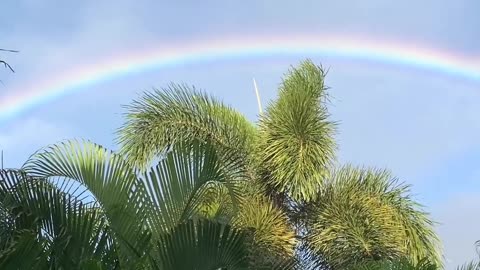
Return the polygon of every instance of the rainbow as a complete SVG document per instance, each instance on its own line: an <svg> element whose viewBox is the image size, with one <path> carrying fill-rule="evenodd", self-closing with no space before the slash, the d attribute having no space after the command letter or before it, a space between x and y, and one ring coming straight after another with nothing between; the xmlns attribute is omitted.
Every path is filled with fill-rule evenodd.
<svg viewBox="0 0 480 270"><path fill-rule="evenodd" d="M284 37L263 37L255 36L235 37L191 42L186 45L182 44L173 44L139 52L120 52L109 59L88 65L78 67L62 74L56 74L50 77L44 75L40 76L46 79L37 83L24 85L10 91L11 95L0 97L0 123L13 118L31 109L73 92L79 91L97 83L134 73L139 73L149 70L166 68L181 64L198 63L220 59L231 60L250 58L284 56L299 56L304 57L323 56L345 58L354 60L382 62L386 64L426 70L457 77L476 82L480 82L480 58L475 59L471 57L453 52L438 50L413 43L395 42L365 38L359 38L332 36L318 37L288 35Z"/></svg>

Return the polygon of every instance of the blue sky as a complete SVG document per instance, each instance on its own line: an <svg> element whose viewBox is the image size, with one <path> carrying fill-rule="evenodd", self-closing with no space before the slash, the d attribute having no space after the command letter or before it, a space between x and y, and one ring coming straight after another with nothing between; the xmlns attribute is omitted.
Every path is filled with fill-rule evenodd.
<svg viewBox="0 0 480 270"><path fill-rule="evenodd" d="M412 190L418 200L426 205L439 224L438 229L444 243L447 269L475 257L474 242L480 239L480 165L480 82L465 80L437 73L383 64L315 55L305 55L301 57L284 56L217 61L206 64L192 63L127 75L99 83L31 110L10 121L0 124L0 148L5 150L6 167L18 167L33 152L43 146L70 138L89 139L116 150L113 133L121 124L121 104L127 104L144 90L165 86L171 81L192 84L224 100L255 121L257 110L251 79L256 77L264 104L276 96L276 88L289 66L307 57L330 69L327 80L333 98L331 108L332 118L339 121L339 161L388 168L402 180L413 185ZM117 52L128 54L153 45L163 46L174 43L189 43L235 35L242 37L253 35L309 35L319 37L323 35L364 35L376 40L391 39L408 44L422 44L432 48L466 55L480 60L480 1L434 1L386 1L382 0L346 1L257 1L169 1L70 1L4 0L1 4L0 33L0 47L18 49L20 54L0 54L16 68L15 75L1 69L0 99L14 91L22 91L18 86L55 77L60 71L71 70Z"/></svg>

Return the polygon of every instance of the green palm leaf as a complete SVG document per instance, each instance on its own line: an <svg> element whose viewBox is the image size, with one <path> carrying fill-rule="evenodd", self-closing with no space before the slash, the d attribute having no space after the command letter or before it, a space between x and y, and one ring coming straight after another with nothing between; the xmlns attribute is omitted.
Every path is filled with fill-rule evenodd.
<svg viewBox="0 0 480 270"><path fill-rule="evenodd" d="M148 195L153 200L152 207L153 205L152 216L153 227L157 235L169 230L173 228L177 225L197 216L204 204L205 195L207 195L210 190L222 188L227 192L223 195L228 196L228 201L237 205L241 195L238 180L239 175L236 163L228 162L220 159L215 148L211 144L195 141L191 143L182 143L174 145L172 151L168 152L155 168L153 168L143 176L143 180L147 188Z"/></svg>
<svg viewBox="0 0 480 270"><path fill-rule="evenodd" d="M47 257L44 251L43 243L38 241L36 233L28 230L17 231L15 238L8 242L8 246L5 248L0 250L0 269L12 269L16 270L27 269L48 269Z"/></svg>
<svg viewBox="0 0 480 270"><path fill-rule="evenodd" d="M286 215L282 210L277 207L265 197L259 194L255 195L251 195L245 198L244 202L239 209L238 213L233 217L232 222L233 225L240 228L250 228L254 229L254 243L259 250L264 250L266 254L274 254L287 257L292 257L297 243L295 232Z"/></svg>
<svg viewBox="0 0 480 270"><path fill-rule="evenodd" d="M223 188L233 206L240 198L239 179L244 179L243 172L234 159L221 160L212 144L195 141L190 143L175 144L160 161L157 166L145 173L140 174L119 156L91 143L79 144L75 142L69 142L53 146L42 152L35 154L23 167L30 175L47 178L63 191L78 194L69 182L73 181L91 193L112 232L120 258L125 261L121 262L125 268L145 263L145 259L161 250L150 250L149 232L153 233L155 241L178 226L197 216L205 195L213 188ZM226 151L222 157L226 157Z"/></svg>
<svg viewBox="0 0 480 270"><path fill-rule="evenodd" d="M427 260L422 260L415 264L405 259L398 259L400 260L388 261L384 260L380 261L370 261L361 263L354 267L350 269L354 270L437 270L441 269Z"/></svg>
<svg viewBox="0 0 480 270"><path fill-rule="evenodd" d="M147 168L150 162L162 154L175 142L199 140L203 142L212 142L221 155L225 150L230 157L237 159L245 164L250 153L255 130L252 124L241 114L213 98L195 89L182 85L171 84L168 88L144 94L139 100L135 100L127 107L126 122L118 132L118 141L122 146L121 151L133 162L143 168Z"/></svg>
<svg viewBox="0 0 480 270"><path fill-rule="evenodd" d="M0 173L0 203L6 211L12 221L15 231L6 242L9 243L3 255L0 255L0 260L6 263L15 259L22 250L27 250L32 253L29 259L37 262L41 262L48 258L49 267L69 269L80 267L84 262L91 261L101 262L111 267L115 265L115 258L111 260L107 259L112 252L111 238L104 218L97 210L90 205L86 205L69 195L62 192L43 179L30 178L22 172L14 171L5 171ZM29 234L32 239L26 239Z"/></svg>
<svg viewBox="0 0 480 270"><path fill-rule="evenodd" d="M260 120L260 133L256 152L259 159L259 165L264 171L267 176L266 183L275 188L278 192L285 193L296 201L310 201L314 198L328 171L334 156L335 144L333 138L334 124L327 119L329 115L324 103L326 96L326 88L324 84L324 71L309 61L305 61L297 68L292 69L287 75L281 86L278 99L269 105L265 113Z"/></svg>
<svg viewBox="0 0 480 270"><path fill-rule="evenodd" d="M310 207L307 223L308 230L307 241L312 250L320 254L334 267L345 267L367 259L377 259L392 260L406 257L415 264L425 257L437 264L441 265L438 240L433 230L433 223L428 217L408 195L408 186L400 184L385 171L356 169L351 167L345 167L335 172L333 180L324 187L317 202Z"/></svg>
<svg viewBox="0 0 480 270"><path fill-rule="evenodd" d="M157 244L159 261L151 261L155 268L165 270L189 270L238 269L248 269L249 241L249 233L245 231L233 229L231 226L205 220L196 222L190 220L175 227L168 233L161 236Z"/></svg>
<svg viewBox="0 0 480 270"><path fill-rule="evenodd" d="M114 233L117 243L123 243L118 246L122 265L132 267L143 254L136 254L134 250L148 250L149 240L149 233L145 230L149 207L149 200L142 182L138 180L135 171L121 156L109 151L98 145L88 142L82 144L75 141L71 141L55 145L33 155L24 166L24 170L31 176L50 179L61 179L61 181L74 181L92 194L96 202L102 210L110 227Z"/></svg>

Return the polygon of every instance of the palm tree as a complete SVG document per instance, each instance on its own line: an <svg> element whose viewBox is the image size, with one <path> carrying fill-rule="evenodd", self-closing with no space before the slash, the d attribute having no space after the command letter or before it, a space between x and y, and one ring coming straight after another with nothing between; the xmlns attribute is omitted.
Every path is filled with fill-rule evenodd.
<svg viewBox="0 0 480 270"><path fill-rule="evenodd" d="M118 132L118 141L122 146L121 151L130 163L143 170L178 142L198 141L211 144L221 160L234 160L245 176L238 184L241 196L231 196L224 200L221 194L233 194L216 187L204 197L200 213L207 216L227 220L240 227L245 226L253 228L254 245L260 252L258 258L275 258L295 255L318 269L320 265L340 268L349 267L363 260L394 260L406 257L417 263L424 257L437 264L441 264L438 236L432 230L433 223L421 207L409 197L408 187L383 171L364 169L335 169L335 141L336 123L330 121L327 108L328 94L324 83L325 73L322 68L307 60L298 67L290 70L280 85L278 98L270 103L265 113L260 116L258 126L251 123L236 110L192 87L173 84L166 88L147 93L127 106L126 121ZM236 199L240 204L232 203L229 198Z"/></svg>
<svg viewBox="0 0 480 270"><path fill-rule="evenodd" d="M211 219L205 219L198 215L206 204L204 199L210 191L225 190L223 194L231 202L236 202L243 187L237 183L246 175L241 166L233 159L221 159L213 145L196 141L174 144L155 165L144 171L138 170L120 155L109 151L98 145L88 142L70 141L54 145L36 153L27 161L21 170L4 170L0 172L0 269L7 269L210 269L257 269L253 262L254 243L252 230L240 226L234 226ZM276 269L292 269L294 262L284 260L276 263ZM249 222L239 216L237 223Z"/></svg>

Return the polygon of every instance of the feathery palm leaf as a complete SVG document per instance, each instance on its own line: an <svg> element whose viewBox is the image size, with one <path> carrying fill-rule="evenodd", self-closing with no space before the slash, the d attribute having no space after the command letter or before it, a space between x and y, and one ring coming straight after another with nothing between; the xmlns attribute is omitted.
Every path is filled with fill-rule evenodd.
<svg viewBox="0 0 480 270"><path fill-rule="evenodd" d="M296 247L297 241L295 232L286 215L281 209L277 207L263 195L259 194L251 193L246 196L237 213L232 219L233 226L240 228L253 229L253 241L252 245L253 253L251 257L252 264L259 269L272 269L275 264L281 262L285 263L294 258L294 252Z"/></svg>
<svg viewBox="0 0 480 270"><path fill-rule="evenodd" d="M432 263L427 260L421 260L415 264L405 259L397 259L399 260L389 261L385 260L379 261L370 261L364 262L352 268L352 270L440 270L436 265Z"/></svg>
<svg viewBox="0 0 480 270"><path fill-rule="evenodd" d="M257 155L259 159L259 165L267 174L266 183L281 193L285 193L295 201L310 201L314 198L327 173L334 156L335 144L333 138L334 124L327 119L329 115L324 103L326 99L326 88L324 84L324 78L325 74L321 67L315 66L311 61L305 61L297 68L292 69L287 75L281 86L278 99L269 105L265 114L261 117L259 127L260 133L257 148Z"/></svg>
<svg viewBox="0 0 480 270"><path fill-rule="evenodd" d="M285 213L275 206L268 199L261 195L249 195L239 209L238 213L232 218L232 224L237 227L244 228L254 228L254 242L258 248L268 250L270 254L277 254L289 257L293 256L297 242L295 233Z"/></svg>
<svg viewBox="0 0 480 270"><path fill-rule="evenodd" d="M310 207L307 223L308 230L307 241L311 249L320 254L334 267L346 267L367 259L380 260L378 259L393 260L406 257L414 263L419 262L422 258L427 258L436 264L441 265L438 240L433 230L433 224L425 213L419 209L419 205L412 201L408 194L408 186L400 184L385 171L356 169L352 167L345 167L334 173L333 180L324 186L318 200L314 205Z"/></svg>
<svg viewBox="0 0 480 270"><path fill-rule="evenodd" d="M182 85L171 84L167 89L156 90L152 93L147 93L138 100L133 101L131 105L127 106L126 122L118 132L118 141L122 146L121 150L130 160L140 167L145 168L155 158L162 155L166 149L175 142L183 141L187 142L198 140L205 142L210 141L215 145L220 155L225 151L246 164L252 145L253 137L255 130L252 124L241 114L213 98L193 88Z"/></svg>

